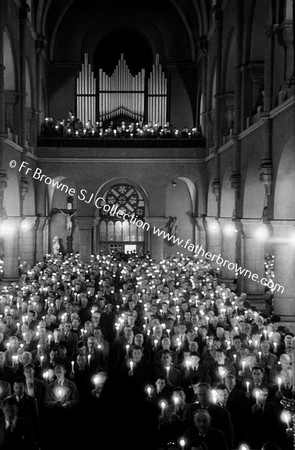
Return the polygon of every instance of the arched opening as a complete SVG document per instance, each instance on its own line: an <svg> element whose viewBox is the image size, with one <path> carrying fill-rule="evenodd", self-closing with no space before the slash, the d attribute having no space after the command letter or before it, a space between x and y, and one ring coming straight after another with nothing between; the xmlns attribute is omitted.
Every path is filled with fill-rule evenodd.
<svg viewBox="0 0 295 450"><path fill-rule="evenodd" d="M146 250L146 235L149 225L144 219L147 214L146 202L142 191L131 183L126 181L113 184L103 191L98 197L104 200L97 200L95 204L98 212L99 210L99 220L96 228L95 245L97 251L114 252L135 252L142 255Z"/></svg>
<svg viewBox="0 0 295 450"><path fill-rule="evenodd" d="M5 105L5 126L12 130L14 127L14 107L16 100L16 80L15 67L12 48L12 43L9 35L7 31L3 31L3 45L4 43L3 52L4 76Z"/></svg>

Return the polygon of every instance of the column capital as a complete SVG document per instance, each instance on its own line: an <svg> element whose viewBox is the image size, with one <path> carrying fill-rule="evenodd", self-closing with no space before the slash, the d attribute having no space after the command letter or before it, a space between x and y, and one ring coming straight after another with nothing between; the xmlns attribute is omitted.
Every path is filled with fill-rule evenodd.
<svg viewBox="0 0 295 450"><path fill-rule="evenodd" d="M258 234L259 228L267 230L270 228L270 224L264 224L260 218L258 219L240 219L240 222L242 226L242 231L244 235L244 237L251 238L257 238Z"/></svg>
<svg viewBox="0 0 295 450"><path fill-rule="evenodd" d="M161 228L165 228L166 225L168 221L168 217L162 216L149 216L151 217L146 217L146 220L151 226Z"/></svg>
<svg viewBox="0 0 295 450"><path fill-rule="evenodd" d="M22 226L24 231L29 230L30 230L35 227L36 223L38 218L35 216L24 216L21 221L21 228Z"/></svg>
<svg viewBox="0 0 295 450"><path fill-rule="evenodd" d="M286 238L288 233L294 233L295 231L295 220L271 220L270 223L273 229L273 233L275 237L279 237Z"/></svg>
<svg viewBox="0 0 295 450"><path fill-rule="evenodd" d="M214 217L206 217L204 220L204 225L207 231L213 233L220 232L219 221L218 223L218 218Z"/></svg>

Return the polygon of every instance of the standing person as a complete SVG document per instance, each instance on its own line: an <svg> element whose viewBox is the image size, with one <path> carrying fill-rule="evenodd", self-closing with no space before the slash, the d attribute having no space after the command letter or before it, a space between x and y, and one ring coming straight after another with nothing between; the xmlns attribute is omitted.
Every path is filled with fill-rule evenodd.
<svg viewBox="0 0 295 450"><path fill-rule="evenodd" d="M33 438L32 427L30 422L24 418L19 416L18 406L16 401L13 397L9 397L4 400L2 408L4 417L0 419L0 446L1 450L34 450L36 449Z"/></svg>

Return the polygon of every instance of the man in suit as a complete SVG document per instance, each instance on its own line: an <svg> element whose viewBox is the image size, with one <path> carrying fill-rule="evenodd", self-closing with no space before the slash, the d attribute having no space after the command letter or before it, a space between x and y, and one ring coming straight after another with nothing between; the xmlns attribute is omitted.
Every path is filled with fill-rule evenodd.
<svg viewBox="0 0 295 450"><path fill-rule="evenodd" d="M6 365L6 357L4 352L0 352L0 380L2 380L8 383L11 383L13 374L12 369Z"/></svg>
<svg viewBox="0 0 295 450"><path fill-rule="evenodd" d="M245 416L245 408L246 404L244 392L237 387L236 378L234 375L230 374L225 377L225 385L228 393L228 397L226 403L226 409L229 411L234 430L234 444L237 448L241 443L246 441Z"/></svg>
<svg viewBox="0 0 295 450"><path fill-rule="evenodd" d="M188 425L192 426L194 422L194 416L196 412L200 409L204 409L208 411L211 417L212 425L215 428L221 431L225 434L226 438L229 448L232 448L233 436L233 428L229 412L225 409L211 402L211 398L210 385L207 383L199 383L196 388L195 393L196 391L197 402L189 405L187 411L187 417Z"/></svg>
<svg viewBox="0 0 295 450"><path fill-rule="evenodd" d="M64 341L66 346L67 346L68 352L69 357L72 358L74 357L77 351L78 334L72 332L71 329L72 329L72 325L69 321L64 324L64 332L62 335L61 339Z"/></svg>
<svg viewBox="0 0 295 450"><path fill-rule="evenodd" d="M41 414L44 401L45 393L45 386L44 382L36 378L35 377L35 369L33 363L28 363L24 368L23 372L25 377L25 393L30 397L34 399L37 406L37 410L39 419Z"/></svg>
<svg viewBox="0 0 295 450"><path fill-rule="evenodd" d="M216 429L211 426L211 417L209 412L205 409L200 409L195 413L194 418L194 427L189 428L185 431L184 436L188 444L188 448L193 449L204 449L204 448L212 450L229 450L229 447L226 441L224 433Z"/></svg>
<svg viewBox="0 0 295 450"><path fill-rule="evenodd" d="M3 405L3 409L4 417L0 421L0 450L10 450L14 449L21 450L35 450L35 448L32 431L32 427L29 421L21 417L19 417L18 408L16 401L13 397L9 397L4 400Z"/></svg>
<svg viewBox="0 0 295 450"><path fill-rule="evenodd" d="M271 353L270 350L270 344L268 340L265 340L261 342L261 355L260 364L263 368L265 372L266 381L268 382L269 380L269 376L271 368L277 364L278 360L277 356Z"/></svg>
<svg viewBox="0 0 295 450"><path fill-rule="evenodd" d="M37 441L39 424L38 421L38 417L36 404L33 398L29 396L25 393L25 384L23 378L15 378L13 385L13 394L10 398L14 399L18 407L18 412L20 416L25 418L32 423L34 440Z"/></svg>
<svg viewBox="0 0 295 450"><path fill-rule="evenodd" d="M170 386L176 386L180 384L181 384L181 375L179 370L173 367L172 362L172 356L170 351L168 350L163 350L161 358L161 364L162 364L161 368L156 371L156 378L164 376L167 380L167 385Z"/></svg>
<svg viewBox="0 0 295 450"><path fill-rule="evenodd" d="M79 404L79 398L78 391L76 385L72 382L65 378L65 368L63 364L57 363L54 369L56 380L49 384L46 388L45 395L45 399L44 403L45 407L52 409L54 408L61 409L69 409L73 408Z"/></svg>

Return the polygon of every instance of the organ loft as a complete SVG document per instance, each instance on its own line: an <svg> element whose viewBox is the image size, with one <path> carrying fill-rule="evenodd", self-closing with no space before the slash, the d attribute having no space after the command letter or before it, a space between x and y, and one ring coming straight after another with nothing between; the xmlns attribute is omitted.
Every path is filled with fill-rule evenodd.
<svg viewBox="0 0 295 450"><path fill-rule="evenodd" d="M24 261L31 267L50 253L79 253L82 261L89 261L92 254L114 252L148 254L157 262L176 253L192 256L198 246L200 258L209 251L213 269L218 271L219 279L247 296L258 307L263 303L267 282L273 290L275 312L284 324L295 322L295 242L294 61L294 0L190 0L184 1L160 0L109 0L68 1L2 0L0 4L0 234L1 279L3 283L18 279L20 266ZM180 240L163 239L162 231ZM248 271L246 276L236 271L239 267ZM116 215L109 212L115 205ZM266 279L264 285L256 280Z"/></svg>

